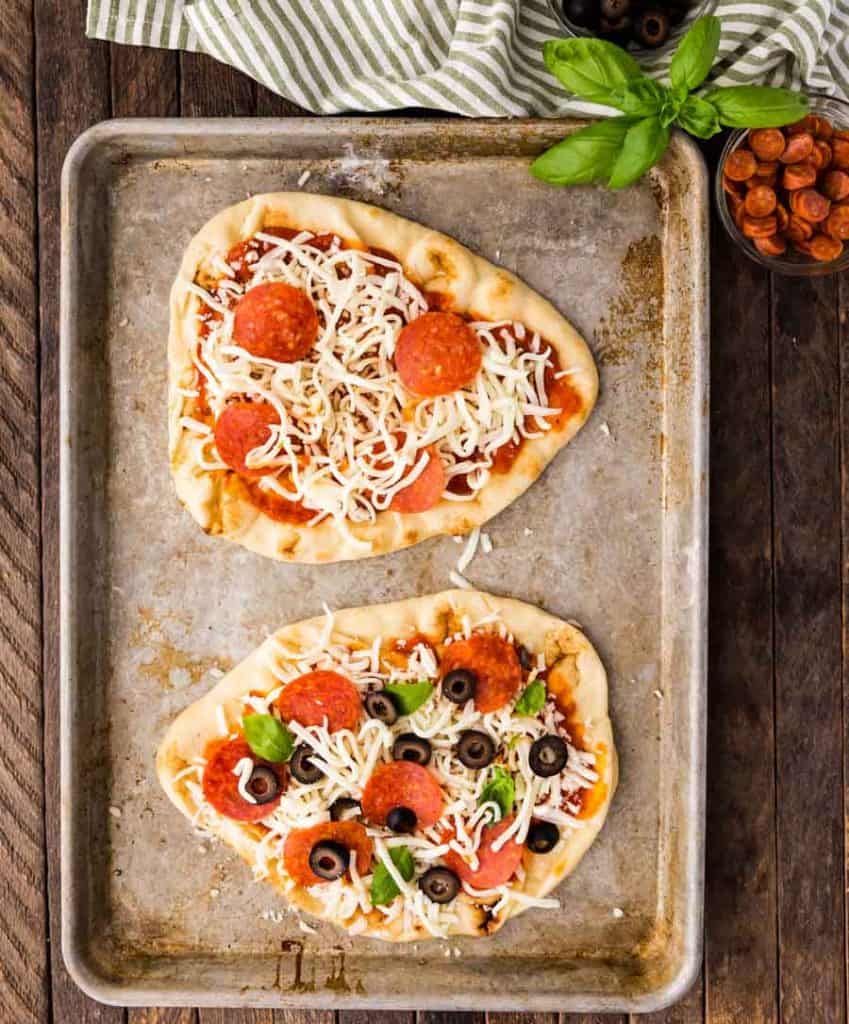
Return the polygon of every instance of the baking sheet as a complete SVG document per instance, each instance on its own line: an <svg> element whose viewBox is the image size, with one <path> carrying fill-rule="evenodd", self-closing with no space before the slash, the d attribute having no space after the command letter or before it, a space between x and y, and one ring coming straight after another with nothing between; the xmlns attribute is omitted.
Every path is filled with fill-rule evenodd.
<svg viewBox="0 0 849 1024"><path fill-rule="evenodd" d="M85 133L68 156L63 182L62 313L62 806L63 950L72 975L94 997L119 1003L600 1011L652 1010L682 994L699 968L701 944L704 805L707 451L706 173L696 148L680 134L645 182L623 192L546 187L527 174L528 158L563 136L567 123L296 119L106 122ZM591 420L530 490L487 526L495 548L466 571L476 586L532 602L583 625L606 663L622 778L607 824L575 874L560 887L561 911L528 911L490 939L436 941L399 947L348 936L326 923L309 932L230 850L196 836L157 786L152 756L171 719L280 624L336 608L443 590L461 549L445 537L385 557L322 567L277 564L202 533L175 500L167 466L166 383L167 294L185 244L210 215L254 192L303 188L374 202L446 232L514 272L553 301L589 340L601 371L601 397Z"/></svg>

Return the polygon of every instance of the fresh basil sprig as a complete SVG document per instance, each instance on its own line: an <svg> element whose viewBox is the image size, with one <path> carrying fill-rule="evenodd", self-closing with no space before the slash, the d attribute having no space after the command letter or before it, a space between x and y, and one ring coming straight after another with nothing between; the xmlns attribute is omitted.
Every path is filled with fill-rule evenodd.
<svg viewBox="0 0 849 1024"><path fill-rule="evenodd" d="M664 155L673 124L700 138L710 138L724 127L778 127L802 119L809 109L806 97L790 90L758 86L714 88L700 96L691 94L704 83L719 52L721 21L713 15L698 19L678 45L670 66L669 87L646 77L629 53L605 40L588 38L554 40L544 43L543 54L546 66L568 90L584 100L618 109L622 115L592 124L556 144L533 162L530 171L543 181L561 186L605 182L609 188L622 188L634 183Z"/></svg>
<svg viewBox="0 0 849 1024"><path fill-rule="evenodd" d="M274 763L286 763L290 758L294 748L294 738L288 728L271 714L252 714L244 717L243 726L246 741L253 753L264 760Z"/></svg>

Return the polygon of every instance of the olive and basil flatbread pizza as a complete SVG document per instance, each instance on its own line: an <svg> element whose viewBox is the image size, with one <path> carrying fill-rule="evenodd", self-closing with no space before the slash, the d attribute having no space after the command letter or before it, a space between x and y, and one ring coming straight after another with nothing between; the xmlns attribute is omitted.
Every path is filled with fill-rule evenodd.
<svg viewBox="0 0 849 1024"><path fill-rule="evenodd" d="M439 533L468 533L517 498L586 421L597 397L597 371L585 342L551 304L503 269L497 268L446 236L377 207L328 196L284 192L254 197L222 212L205 225L189 246L171 293L169 416L170 460L178 496L206 532L227 537L266 556L310 563L360 558L395 550Z"/></svg>
<svg viewBox="0 0 849 1024"><path fill-rule="evenodd" d="M617 782L617 760L607 708L607 676L593 647L579 629L524 603L460 589L391 604L344 610L282 628L176 720L157 753L157 773L172 802L196 825L226 840L252 866L255 878L270 881L295 906L356 934L397 941L456 935L488 935L525 909L557 907L549 892L576 867L603 824Z"/></svg>

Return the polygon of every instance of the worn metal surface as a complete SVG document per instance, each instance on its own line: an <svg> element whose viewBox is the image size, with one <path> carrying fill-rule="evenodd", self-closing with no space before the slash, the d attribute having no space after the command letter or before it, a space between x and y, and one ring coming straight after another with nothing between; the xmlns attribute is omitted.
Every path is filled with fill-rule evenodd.
<svg viewBox="0 0 849 1024"><path fill-rule="evenodd" d="M62 437L63 941L66 960L78 982L99 999L135 1003L591 1010L649 1010L682 994L699 964L702 910L706 582L707 417L706 180L697 150L679 135L649 180L622 193L545 187L527 175L527 158L562 136L568 126L554 122L436 122L352 119L335 121L144 121L103 123L85 135L68 156L63 187ZM607 825L576 873L560 887L561 912L528 912L489 940L438 941L401 947L349 937L327 924L306 935L291 914L278 923L263 914L286 908L228 849L197 838L157 786L152 754L171 719L280 624L335 607L381 601L444 589L459 548L445 537L381 558L327 568L276 564L203 534L174 499L165 452L167 293L186 242L211 214L253 192L293 188L307 170L305 189L369 200L441 229L513 271L552 300L588 338L601 370L602 396L590 422L527 493L488 525L495 551L474 561L467 574L478 586L533 602L583 624L607 664L622 778Z"/></svg>

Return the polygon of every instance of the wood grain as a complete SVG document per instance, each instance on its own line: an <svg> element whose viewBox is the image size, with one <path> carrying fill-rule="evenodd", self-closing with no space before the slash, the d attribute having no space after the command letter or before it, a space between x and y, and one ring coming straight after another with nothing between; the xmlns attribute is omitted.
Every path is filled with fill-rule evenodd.
<svg viewBox="0 0 849 1024"><path fill-rule="evenodd" d="M35 239L36 234L32 6L28 0L13 0L0 21L0 211L0 514L0 878L0 1020L36 1024L49 1020L49 979L45 961L47 934L46 875L43 809L44 799L41 670L39 420L37 310Z"/></svg>
<svg viewBox="0 0 849 1024"><path fill-rule="evenodd" d="M677 1003L665 1010L643 1015L630 1015L628 1024L697 1024L709 1018L705 1018L704 993L703 980L701 977L689 992ZM735 1020L734 1024L752 1024L744 1018L740 1018Z"/></svg>
<svg viewBox="0 0 849 1024"><path fill-rule="evenodd" d="M179 112L179 54L172 52L153 48L119 45L111 45L110 50L112 113L114 117L158 117L177 116Z"/></svg>
<svg viewBox="0 0 849 1024"><path fill-rule="evenodd" d="M256 83L240 71L222 64L205 55L193 53L181 53L180 58L180 108L183 116L206 117L249 116L255 112L256 96Z"/></svg>
<svg viewBox="0 0 849 1024"><path fill-rule="evenodd" d="M775 278L773 305L773 435L775 586L774 590L775 650L779 976L782 1024L845 1020L844 938L843 733L842 721L841 518L839 428L840 366L837 323L837 284L834 278L807 280Z"/></svg>
<svg viewBox="0 0 849 1024"><path fill-rule="evenodd" d="M847 800L847 781L849 777L849 274L840 275L838 286L838 333L840 356L840 397L841 531L841 560L842 680L843 706L843 782L844 894L849 892L849 841L849 804ZM849 981L846 976L849 965L849 957L845 957L843 965L843 981L846 993L846 1019L849 1020ZM844 898L844 952L849 949L847 906Z"/></svg>
<svg viewBox="0 0 849 1024"><path fill-rule="evenodd" d="M37 67L39 250L39 290L41 329L41 463L43 542L42 561L43 573L45 741L45 790L53 796L46 806L48 868L49 875L52 994L53 1020L81 1024L121 1024L125 1015L120 1008L102 1006L85 997L67 975L61 958L59 912L59 802L54 795L59 792L58 593L58 429L59 201L59 183L62 164L69 145L87 126L110 115L108 45L84 39L85 0L67 0L61 4L36 0Z"/></svg>
<svg viewBox="0 0 849 1024"><path fill-rule="evenodd" d="M734 248L716 244L712 264L711 509L709 659L709 776L706 866L706 982L708 1020L713 1024L762 1023L777 1021L777 957L775 836L775 790L772 595L772 507L770 441L770 275ZM714 223L714 240L723 241L720 224Z"/></svg>
<svg viewBox="0 0 849 1024"><path fill-rule="evenodd" d="M194 1009L173 1008L132 1008L127 1011L127 1024L198 1024L198 1011Z"/></svg>

